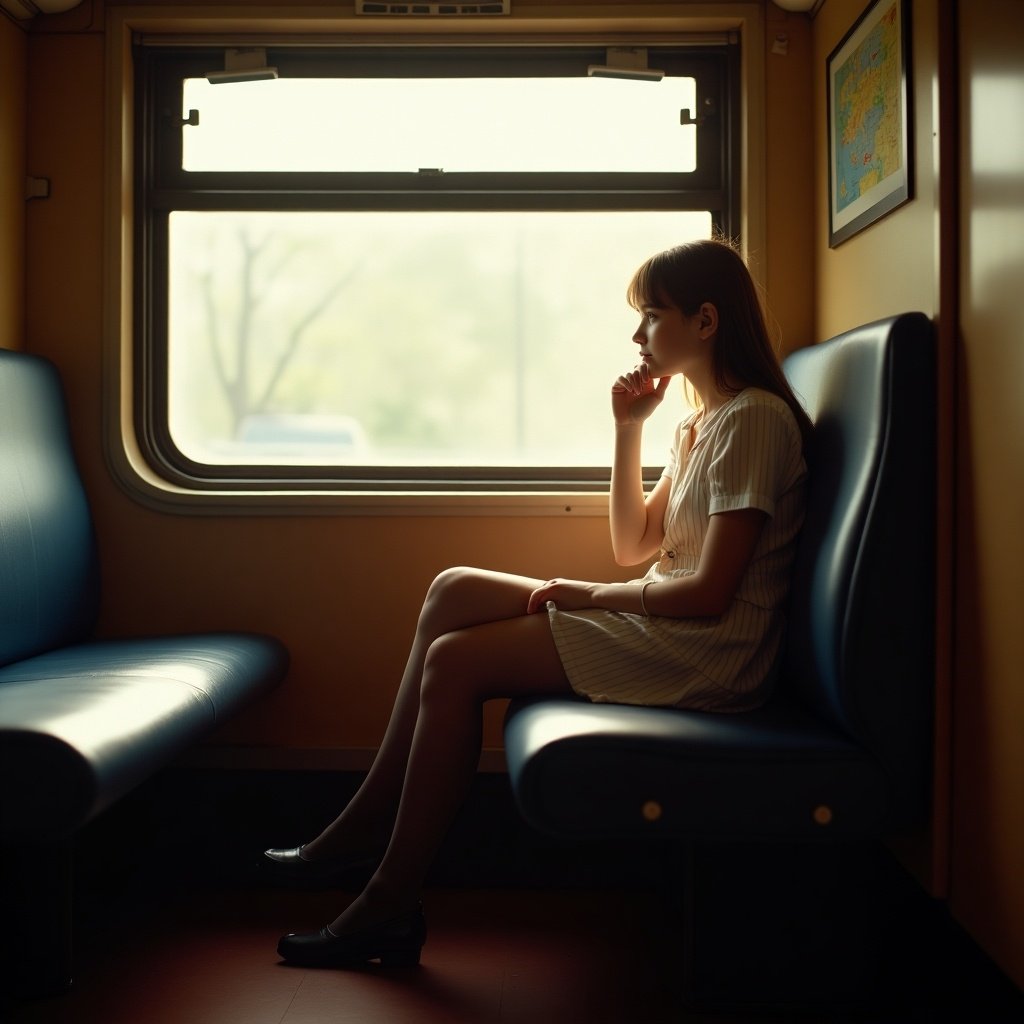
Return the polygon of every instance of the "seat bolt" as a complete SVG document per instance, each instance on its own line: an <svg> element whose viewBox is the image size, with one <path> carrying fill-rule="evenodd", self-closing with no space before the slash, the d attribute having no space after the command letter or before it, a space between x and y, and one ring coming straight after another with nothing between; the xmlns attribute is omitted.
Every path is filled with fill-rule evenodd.
<svg viewBox="0 0 1024 1024"><path fill-rule="evenodd" d="M662 807L660 803L654 800L650 800L643 803L642 812L644 819L651 822L656 821L662 816Z"/></svg>

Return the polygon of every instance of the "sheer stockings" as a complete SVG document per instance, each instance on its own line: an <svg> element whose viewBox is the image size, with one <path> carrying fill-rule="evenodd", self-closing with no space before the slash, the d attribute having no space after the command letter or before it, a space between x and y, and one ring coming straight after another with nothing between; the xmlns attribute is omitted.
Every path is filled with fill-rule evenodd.
<svg viewBox="0 0 1024 1024"><path fill-rule="evenodd" d="M389 725L368 777L343 812L302 853L311 859L364 853L368 844L379 851L390 829L390 839L380 865L364 891L329 925L336 936L361 930L415 908L428 867L471 784L480 754L483 704L488 698L571 694L545 614L524 615L529 595L542 581L479 570L455 569L439 575L427 594Z"/></svg>

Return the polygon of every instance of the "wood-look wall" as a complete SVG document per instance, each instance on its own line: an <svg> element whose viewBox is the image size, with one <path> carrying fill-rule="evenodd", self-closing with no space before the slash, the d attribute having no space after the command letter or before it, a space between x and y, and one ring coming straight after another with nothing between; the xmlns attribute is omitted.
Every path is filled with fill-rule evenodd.
<svg viewBox="0 0 1024 1024"><path fill-rule="evenodd" d="M956 622L953 721L953 807L951 904L955 915L1020 985L1024 987L1024 633L1024 402L1024 128L1024 5L1016 0L976 0L959 4L958 38L961 122L960 173L960 310L957 364Z"/></svg>
<svg viewBox="0 0 1024 1024"><path fill-rule="evenodd" d="M25 334L25 183L27 163L26 147L28 38L26 32L10 20L0 15L0 347L17 349L23 346Z"/></svg>
<svg viewBox="0 0 1024 1024"><path fill-rule="evenodd" d="M1024 148L1018 128L1024 121L1024 6L1017 0L913 0L914 201L835 249L828 248L825 164L825 58L864 8L865 0L825 0L813 20L765 5L764 89L768 110L764 130L765 242L759 258L772 306L791 348L822 339L863 321L912 308L935 317L944 346L944 400L949 403L942 517L948 536L941 584L948 587L949 642L940 669L940 814L935 842L943 888L956 915L1018 984L1024 985L1024 694L1019 680L1024 632L1019 625L1024 420L1019 403L1024 326L1018 294L1024 275ZM0 16L0 345L43 353L58 363L67 385L80 461L96 514L105 580L102 627L107 634L226 627L267 629L290 644L295 668L283 690L218 734L217 742L264 750L269 764L281 753L338 751L358 762L383 729L421 594L435 573L449 564L471 563L533 574L621 578L609 555L605 524L598 518L293 517L289 516L193 517L155 511L134 501L114 482L103 453L104 371L104 2L97 0L56 19L39 18L27 32ZM24 203L24 179L27 173L51 178L52 198ZM656 2L635 7L704 14L715 5ZM487 743L500 746L500 707L488 718ZM950 217L951 180L959 174L959 215ZM571 15L601 4L561 4Z"/></svg>
<svg viewBox="0 0 1024 1024"><path fill-rule="evenodd" d="M331 516L186 516L146 508L118 486L103 455L104 417L111 415L112 397L104 394L109 346L104 344L104 190L111 154L105 152L105 23L121 5L98 0L58 17L37 19L28 37L28 163L52 181L52 198L28 204L26 348L54 358L64 377L75 422L78 454L96 514L105 581L101 626L108 634L232 627L263 629L282 637L293 653L293 670L284 688L223 729L216 741L262 751L266 762L326 759L332 763L365 763L386 722L422 595L434 575L451 564L480 565L542 577L629 578L612 560L606 523L601 516ZM771 178L759 174L752 186L768 193L764 250L753 254L771 290L771 305L789 348L812 342L811 227L808 217L810 94L806 85L811 23L772 8L770 21L789 39L789 54L764 57L765 79L756 86L779 99L784 111L768 126L765 162ZM721 12L724 6L663 2L630 5L629 15ZM485 744L499 750L502 708L489 708ZM562 25L602 4L557 4ZM132 4L168 13L166 4Z"/></svg>
<svg viewBox="0 0 1024 1024"><path fill-rule="evenodd" d="M834 250L828 249L826 179L824 61L865 7L864 0L826 0L814 20L816 235L815 323L819 338L901 309L918 308L935 318L938 330L943 408L940 520L948 548L940 553L940 588L951 588L948 603L942 603L937 795L941 800L934 838L952 911L1018 985L1024 986L1024 689L1021 683L1024 544L1020 524L1024 516L1024 313L1020 299L1024 273L1024 16L1020 0L916 0L912 5L912 74L916 199Z"/></svg>

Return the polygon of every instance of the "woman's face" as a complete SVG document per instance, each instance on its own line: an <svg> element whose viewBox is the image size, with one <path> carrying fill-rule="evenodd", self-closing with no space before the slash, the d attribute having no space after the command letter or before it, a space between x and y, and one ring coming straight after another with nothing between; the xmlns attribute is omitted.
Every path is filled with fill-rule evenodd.
<svg viewBox="0 0 1024 1024"><path fill-rule="evenodd" d="M688 376L687 370L694 367L694 360L707 360L709 348L703 339L701 329L701 314L686 315L676 307L650 304L641 306L641 320L632 340L639 345L641 358L647 365L653 379L681 373Z"/></svg>

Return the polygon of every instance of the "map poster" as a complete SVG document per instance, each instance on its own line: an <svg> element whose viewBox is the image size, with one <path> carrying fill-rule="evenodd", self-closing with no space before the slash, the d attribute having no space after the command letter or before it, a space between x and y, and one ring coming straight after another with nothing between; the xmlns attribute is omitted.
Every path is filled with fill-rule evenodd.
<svg viewBox="0 0 1024 1024"><path fill-rule="evenodd" d="M827 59L829 174L829 246L834 247L911 198L908 95L909 15L910 0L874 0Z"/></svg>

